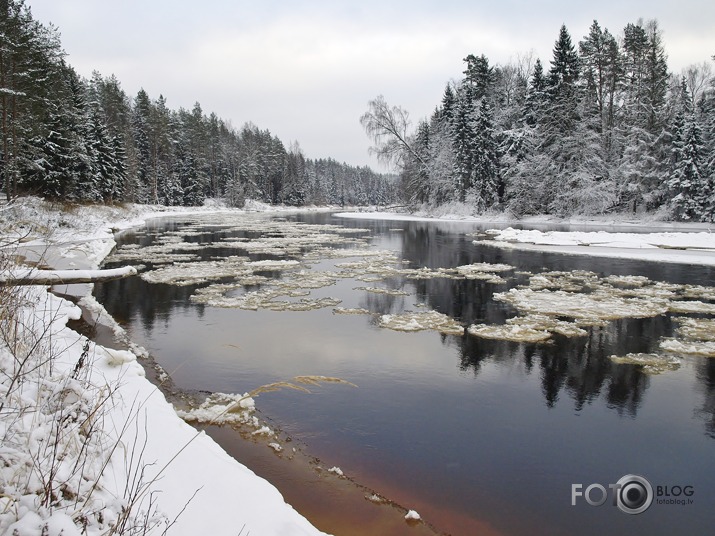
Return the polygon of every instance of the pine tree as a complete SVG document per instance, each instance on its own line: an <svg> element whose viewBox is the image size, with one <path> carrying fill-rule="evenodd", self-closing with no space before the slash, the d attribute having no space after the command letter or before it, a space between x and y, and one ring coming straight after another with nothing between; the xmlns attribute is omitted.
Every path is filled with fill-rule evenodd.
<svg viewBox="0 0 715 536"><path fill-rule="evenodd" d="M542 119L548 98L546 90L547 84L541 61L537 59L535 64L530 82L527 90L522 112L523 121L530 126L535 126Z"/></svg>
<svg viewBox="0 0 715 536"><path fill-rule="evenodd" d="M148 95L144 89L140 89L135 98L132 113L132 125L134 149L136 156L136 174L138 186L136 194L136 202L158 204L158 186L152 173L151 167L152 153L150 139L152 135L151 128L151 102Z"/></svg>
<svg viewBox="0 0 715 536"><path fill-rule="evenodd" d="M107 204L120 199L123 179L116 153L116 147L109 135L97 102L91 106L87 136L87 145L92 164L92 173L95 177L93 182L97 185L99 198Z"/></svg>
<svg viewBox="0 0 715 536"><path fill-rule="evenodd" d="M685 120L680 138L674 146L674 166L668 181L668 187L673 194L672 203L674 213L677 218L683 220L712 221L713 215L710 209L713 193L712 185L704 172L704 147L701 129L692 112Z"/></svg>
<svg viewBox="0 0 715 536"><path fill-rule="evenodd" d="M476 137L473 127L473 121L476 115L475 104L468 86L457 94L457 102L452 123L452 141L455 167L453 171L455 182L454 186L458 200L462 202L466 201L467 193L473 185L474 179L474 142Z"/></svg>
<svg viewBox="0 0 715 536"><path fill-rule="evenodd" d="M586 97L595 107L599 121L599 131L603 136L605 152L610 151L610 131L614 128L617 91L622 79L622 68L619 47L614 37L607 30L601 30L598 22L594 20L587 37L579 44L581 62L587 84L586 91Z"/></svg>
<svg viewBox="0 0 715 536"><path fill-rule="evenodd" d="M488 58L483 54L477 57L471 54L462 60L467 63L467 68L463 73L465 76L464 82L468 87L469 94L471 98L476 100L484 98L490 95L495 81L495 73L494 68L489 65Z"/></svg>
<svg viewBox="0 0 715 536"><path fill-rule="evenodd" d="M482 99L473 128L475 134L473 171L474 177L473 192L475 196L476 207L478 211L482 211L501 202L504 194L504 187L501 179L498 146L495 136L491 108L486 99Z"/></svg>
<svg viewBox="0 0 715 536"><path fill-rule="evenodd" d="M48 135L49 119L62 97L62 77L64 73L63 55L57 30L51 26L44 26L33 19L30 10L23 0L4 0L0 5L0 187L4 188L7 199L19 194L23 170L32 170L38 157L36 143L30 143L30 139Z"/></svg>

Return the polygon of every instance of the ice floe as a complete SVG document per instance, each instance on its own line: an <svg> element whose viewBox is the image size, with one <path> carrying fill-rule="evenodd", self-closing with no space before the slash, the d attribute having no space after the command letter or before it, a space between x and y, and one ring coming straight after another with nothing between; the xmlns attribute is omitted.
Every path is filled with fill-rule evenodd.
<svg viewBox="0 0 715 536"><path fill-rule="evenodd" d="M469 326L467 330L469 334L477 337L518 342L534 343L546 341L551 338L551 334L545 330L541 330L526 326L516 324L496 325L477 324Z"/></svg>
<svg viewBox="0 0 715 536"><path fill-rule="evenodd" d="M664 314L668 309L667 303L639 298L624 298L613 295L605 291L598 291L590 293L577 293L560 290L541 290L535 291L530 288L514 289L493 295L495 300L508 303L517 309L522 314L532 313L560 317L567 317L575 319L582 325L597 325L606 320L613 320L623 318L644 318Z"/></svg>
<svg viewBox="0 0 715 536"><path fill-rule="evenodd" d="M681 363L679 359L672 356L647 353L630 353L623 356L613 355L609 356L610 360L617 364L623 364L640 365L644 373L653 375L675 370L679 368Z"/></svg>
<svg viewBox="0 0 715 536"><path fill-rule="evenodd" d="M427 330L434 330L444 334L457 335L464 335L464 327L456 320L444 314L434 311L426 311L424 312L406 312L398 314L390 314L382 315L379 320L379 325L396 331L413 332Z"/></svg>

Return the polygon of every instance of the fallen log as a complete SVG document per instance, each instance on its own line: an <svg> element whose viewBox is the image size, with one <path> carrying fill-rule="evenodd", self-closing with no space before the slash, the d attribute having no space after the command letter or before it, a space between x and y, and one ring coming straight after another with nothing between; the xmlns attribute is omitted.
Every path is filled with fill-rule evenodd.
<svg viewBox="0 0 715 536"><path fill-rule="evenodd" d="M13 269L0 271L0 285L46 285L69 284L101 282L133 276L137 274L137 269L129 265L121 268L92 270L43 270L31 268Z"/></svg>

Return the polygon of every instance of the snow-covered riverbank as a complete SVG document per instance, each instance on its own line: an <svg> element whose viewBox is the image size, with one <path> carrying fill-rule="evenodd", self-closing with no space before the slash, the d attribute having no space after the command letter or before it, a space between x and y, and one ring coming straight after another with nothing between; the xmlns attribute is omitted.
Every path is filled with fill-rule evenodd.
<svg viewBox="0 0 715 536"><path fill-rule="evenodd" d="M711 224L655 221L644 221L612 218L559 220L541 216L515 221L503 216L494 218L462 216L457 214L434 217L388 212L343 212L335 215L346 218L403 221L431 221L481 224L487 227L491 224L517 225L536 229L519 229L512 227L501 229L490 229L480 236L479 244L509 249L532 250L573 255L582 255L701 265L715 265L715 226ZM550 226L569 227L568 231L541 230L537 228Z"/></svg>
<svg viewBox="0 0 715 536"><path fill-rule="evenodd" d="M198 432L180 419L160 391L144 377L144 371L133 352L112 350L95 344L67 327L67 320L80 318L80 308L40 287L25 287L20 292L15 326L4 326L0 352L2 403L0 410L0 492L0 533L20 536L106 534L117 524L130 534L161 534L168 528L168 535L225 534L308 535L322 533L288 505L273 486L234 460L207 435ZM32 198L0 210L3 245L21 238L21 244L11 244L12 252L56 269L95 269L114 246L113 231L142 225L145 219L189 211L140 206L114 207L78 207L67 211ZM89 285L71 289L73 294L92 302ZM219 206L209 206L195 211L228 210ZM248 209L259 210L266 207L252 205Z"/></svg>

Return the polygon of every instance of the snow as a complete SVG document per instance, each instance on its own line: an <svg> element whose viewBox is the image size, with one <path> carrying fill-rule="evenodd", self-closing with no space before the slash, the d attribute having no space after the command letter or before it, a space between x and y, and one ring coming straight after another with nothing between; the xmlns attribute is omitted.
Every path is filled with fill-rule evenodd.
<svg viewBox="0 0 715 536"><path fill-rule="evenodd" d="M408 520L417 521L421 520L421 516L417 512L413 510L409 510L405 516L405 519Z"/></svg>
<svg viewBox="0 0 715 536"><path fill-rule="evenodd" d="M328 468L328 472L333 473L340 477L344 476L344 472L338 467L335 466L329 469Z"/></svg>
<svg viewBox="0 0 715 536"><path fill-rule="evenodd" d="M533 250L558 253L690 264L715 265L715 229L712 224L636 220L623 216L582 219L574 218L566 220L547 216L535 216L517 220L508 214L487 214L475 216L463 207L457 207L450 213L443 207L441 211L427 210L417 214L407 213L371 211L367 212L344 212L333 215L344 218L396 221L439 222L492 224L496 223L540 227L557 225L585 229L568 231L545 231L530 229L491 229L487 231L489 240L478 240L475 244L499 247L506 249ZM606 228L610 231L590 230Z"/></svg>
<svg viewBox="0 0 715 536"><path fill-rule="evenodd" d="M46 282L71 284L78 282L87 282L97 280L104 280L131 276L137 274L137 270L133 267L129 266L119 268L104 270L40 270L32 268L17 268L9 270L0 271L0 283L10 282L16 284L20 279L20 284L32 284L36 282L39 284L49 284Z"/></svg>
<svg viewBox="0 0 715 536"><path fill-rule="evenodd" d="M634 259L691 264L715 265L715 233L707 232L646 232L640 233L593 231L547 231L509 228L501 230L487 230L490 240L474 241L480 245L489 245L509 249L534 249L542 251L571 254Z"/></svg>
<svg viewBox="0 0 715 536"><path fill-rule="evenodd" d="M63 536L106 534L113 523L119 523L127 506L133 506L125 528L133 527L136 533L161 534L168 526L170 535L214 534L309 535L322 534L283 500L277 489L229 456L217 443L182 420L157 388L147 380L134 352L108 349L95 344L66 326L67 320L79 318L81 309L40 286L22 287L24 300L18 311L23 336L42 340L29 357L36 360L22 374L23 381L10 384L6 374L0 381L4 407L0 421L0 435L2 439L0 473L0 534ZM169 214L158 207L82 207L60 213L37 199L25 199L2 211L2 224L14 222L13 229L2 234L6 241L30 233L30 240L21 245L26 258L42 258L51 268L94 270L114 246L112 230L140 225L148 218ZM4 345L0 345L0 363L3 371L13 371L16 356ZM39 503L49 480L54 498L46 504ZM250 413L251 402L243 400L240 409ZM59 230L41 235L42 228ZM91 304L91 295L82 299ZM19 221L35 222L26 226Z"/></svg>

